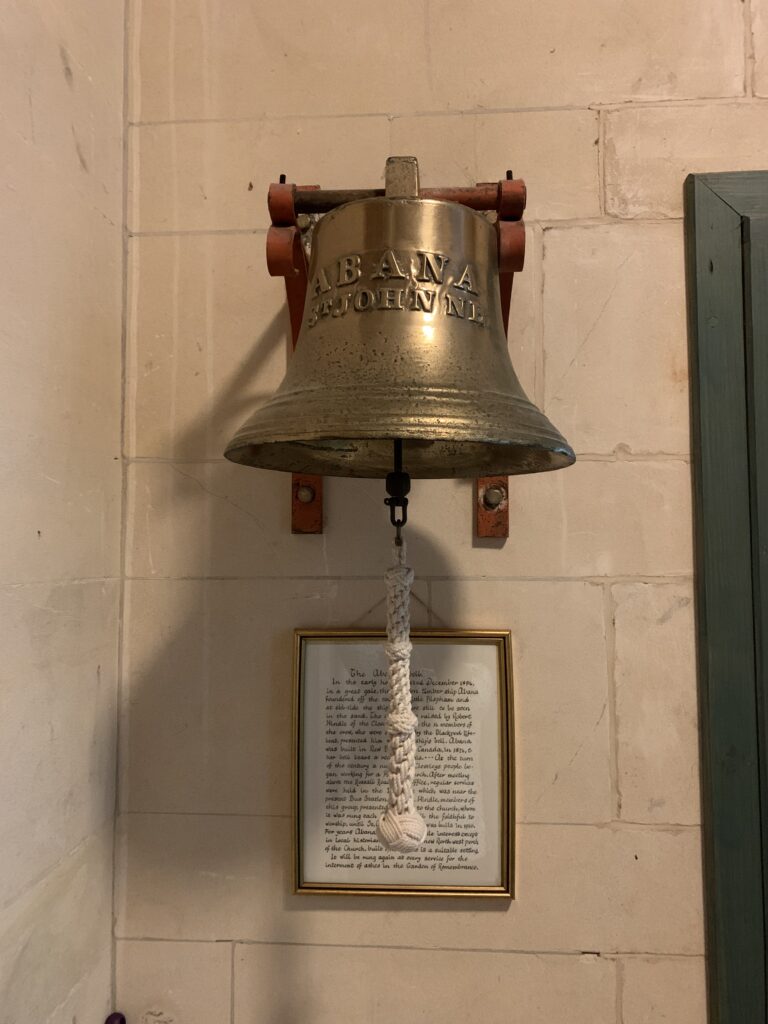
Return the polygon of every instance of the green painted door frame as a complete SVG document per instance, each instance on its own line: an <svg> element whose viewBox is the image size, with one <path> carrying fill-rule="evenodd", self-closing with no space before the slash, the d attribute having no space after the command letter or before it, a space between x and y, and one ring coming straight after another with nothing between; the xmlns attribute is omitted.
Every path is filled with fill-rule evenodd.
<svg viewBox="0 0 768 1024"><path fill-rule="evenodd" d="M691 175L685 182L685 237L690 348L697 636L702 752L703 814L709 1013L711 1024L766 1024L768 1008L766 992L768 853L768 682L768 278L768 175L768 171Z"/></svg>

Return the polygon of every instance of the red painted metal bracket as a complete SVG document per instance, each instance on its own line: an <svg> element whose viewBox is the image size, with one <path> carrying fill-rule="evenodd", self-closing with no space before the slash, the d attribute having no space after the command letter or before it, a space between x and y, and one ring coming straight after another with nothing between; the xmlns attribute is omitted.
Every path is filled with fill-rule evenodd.
<svg viewBox="0 0 768 1024"><path fill-rule="evenodd" d="M292 478L292 534L318 534L323 532L323 476L293 473Z"/></svg>
<svg viewBox="0 0 768 1024"><path fill-rule="evenodd" d="M295 208L296 186L282 181L269 187L268 202L272 223L267 235L267 263L270 276L284 276L291 329L292 349L296 348L302 320L308 282L308 270L307 259ZM293 534L321 534L323 530L323 481L321 476L293 473L291 487L291 529ZM319 190L319 186L308 186L307 191Z"/></svg>
<svg viewBox="0 0 768 1024"><path fill-rule="evenodd" d="M527 197L524 182L513 179L512 173L508 171L506 180L498 183L499 199L497 224L499 263L499 283L504 331L508 333L512 286L515 272L523 270L525 254L525 227L522 219ZM509 537L509 481L507 476L489 476L476 479L474 488L475 534L478 539L496 539Z"/></svg>
<svg viewBox="0 0 768 1024"><path fill-rule="evenodd" d="M282 175L280 182L269 185L268 206L272 223L267 235L267 262L270 275L284 277L290 319L293 349L297 343L301 325L308 281L308 266L299 218L323 214L346 202L384 194L384 190L323 190L316 186L299 186L288 183ZM527 198L525 183L508 172L505 180L477 184L473 187L421 188L421 197L461 203L479 211L496 211L499 259L499 282L504 329L508 330L513 274L523 269L525 250L525 228L522 220ZM506 538L509 534L509 485L507 476L480 477L474 482L475 530L477 538ZM319 475L292 474L292 533L318 534L323 532L323 480Z"/></svg>
<svg viewBox="0 0 768 1024"><path fill-rule="evenodd" d="M502 475L477 478L474 482L475 519L476 536L484 538L506 538L509 534L509 517L508 512L509 490L508 477Z"/></svg>

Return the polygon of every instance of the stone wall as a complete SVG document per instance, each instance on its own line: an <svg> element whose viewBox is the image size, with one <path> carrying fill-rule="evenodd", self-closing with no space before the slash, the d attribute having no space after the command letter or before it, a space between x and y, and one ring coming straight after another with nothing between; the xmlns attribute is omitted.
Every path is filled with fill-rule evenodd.
<svg viewBox="0 0 768 1024"><path fill-rule="evenodd" d="M312 4L133 0L130 13L129 327L126 410L128 475L118 943L118 1003L138 1022L324 1024L341 1020L381 1022L410 1013L427 1024L472 1020L526 1024L705 1024L681 183L689 171L748 169L768 165L768 21L749 0L596 1L586 8L545 0L515 4L422 0L330 10ZM287 325L281 281L268 278L264 262L267 184L279 177L331 187L380 185L385 157L415 153L427 186L498 179L510 166L529 186L527 263L513 294L511 348L523 385L576 447L580 461L568 471L513 482L510 538L504 546L473 543L469 482L417 482L413 492L409 553L417 572L415 624L511 628L514 638L518 808L518 897L508 909L465 902L292 897L290 890L291 632L296 627L383 625L382 582L390 541L379 482L327 480L325 535L291 536L286 478L226 464L222 447L256 399L269 394L284 373Z"/></svg>
<svg viewBox="0 0 768 1024"><path fill-rule="evenodd" d="M0 1020L5 1024L101 1024L111 1003L112 883L121 547L121 285L123 201L123 14L120 5L73 0L6 0L0 13L0 150L2 166L0 193L0 310L2 452L0 458L0 612L3 639L0 660Z"/></svg>

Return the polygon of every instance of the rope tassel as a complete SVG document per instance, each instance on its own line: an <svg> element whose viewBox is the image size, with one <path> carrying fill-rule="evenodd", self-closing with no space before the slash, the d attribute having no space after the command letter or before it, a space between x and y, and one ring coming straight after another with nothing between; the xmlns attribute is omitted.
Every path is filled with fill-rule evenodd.
<svg viewBox="0 0 768 1024"><path fill-rule="evenodd" d="M413 852L421 846L427 834L427 826L415 807L413 792L416 747L415 732L418 723L411 706L410 671L410 658L412 647L410 640L410 594L414 573L405 563L405 544L394 545L395 563L385 574L387 593L387 642L385 646L388 664L389 709L387 719L389 750L388 781L388 800L386 809L378 820L377 835L383 846L396 852Z"/></svg>

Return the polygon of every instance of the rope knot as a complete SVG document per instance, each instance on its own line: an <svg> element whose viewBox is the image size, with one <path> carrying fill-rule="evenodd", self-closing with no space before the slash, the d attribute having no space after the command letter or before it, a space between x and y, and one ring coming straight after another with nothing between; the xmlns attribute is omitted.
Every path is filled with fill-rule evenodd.
<svg viewBox="0 0 768 1024"><path fill-rule="evenodd" d="M389 807L379 819L377 826L377 835L381 843L390 850L397 852L413 852L419 848L426 837L427 827L421 815L416 810L398 814Z"/></svg>
<svg viewBox="0 0 768 1024"><path fill-rule="evenodd" d="M387 720L387 731L388 735L393 736L399 735L406 736L414 734L418 723L417 717L409 710L398 710L389 713Z"/></svg>
<svg viewBox="0 0 768 1024"><path fill-rule="evenodd" d="M402 565L389 567L385 574L385 580L389 590L402 590L409 589L412 585L414 578L414 570L408 566Z"/></svg>
<svg viewBox="0 0 768 1024"><path fill-rule="evenodd" d="M412 643L408 640L396 640L385 643L385 653L390 664L396 664L409 663L410 657L412 650Z"/></svg>

